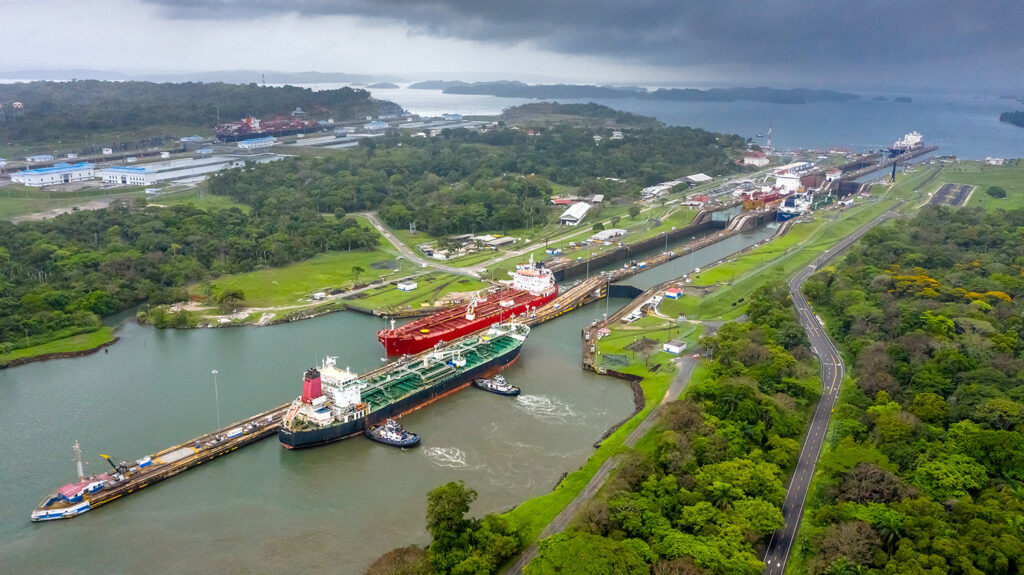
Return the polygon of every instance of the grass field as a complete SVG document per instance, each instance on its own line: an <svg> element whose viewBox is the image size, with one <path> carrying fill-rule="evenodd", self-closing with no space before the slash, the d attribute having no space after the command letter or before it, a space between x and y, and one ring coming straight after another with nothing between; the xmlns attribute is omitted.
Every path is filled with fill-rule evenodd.
<svg viewBox="0 0 1024 575"><path fill-rule="evenodd" d="M981 207L987 210L1004 209L1008 210L1024 208L1024 164L1012 161L1015 165L993 166L978 162L960 162L952 166L945 167L929 187L932 192L945 183L970 184L978 186L971 196L968 207ZM1007 193L1006 198L992 198L985 193L990 186L1002 187Z"/></svg>
<svg viewBox="0 0 1024 575"><path fill-rule="evenodd" d="M351 305L369 310L378 309L384 309L390 311L396 311L400 309L415 309L421 307L421 304L432 304L442 295L454 292L465 292L481 290L489 286L484 282L461 276L439 272L432 272L415 278L418 285L416 289L408 292L399 290L395 285L385 285L363 293L345 300Z"/></svg>
<svg viewBox="0 0 1024 575"><path fill-rule="evenodd" d="M149 201L153 204L164 206L191 205L202 210L206 211L236 207L246 213L250 211L250 206L234 202L230 197L211 194L204 190L208 185L204 182L195 188L189 188L178 191L167 192L156 197L150 197Z"/></svg>
<svg viewBox="0 0 1024 575"><path fill-rule="evenodd" d="M51 353L76 352L94 349L114 339L114 329L105 325L94 331L55 340L42 344L15 350L5 354L0 354L0 365L4 365L15 359L38 356Z"/></svg>
<svg viewBox="0 0 1024 575"><path fill-rule="evenodd" d="M397 255L391 245L378 234L380 247L374 250L356 249L349 251L320 254L306 261L279 268L271 268L240 274L223 276L210 281L188 286L190 293L206 295L207 287L214 296L223 289L240 289L245 296L244 305L248 307L272 307L303 304L313 292L335 289L347 289L357 282L366 282L380 277L391 278L404 277L418 268L404 259L398 259L399 269L374 269L371 264L385 260L396 260ZM353 216L364 226L372 228L365 218ZM364 269L357 275L353 270L353 266Z"/></svg>
<svg viewBox="0 0 1024 575"><path fill-rule="evenodd" d="M381 249L369 251L359 249L345 252L330 252L290 266L261 270L242 274L223 276L207 282L213 294L225 289L240 289L245 296L244 303L247 307L268 307L304 304L312 292L350 288L356 281L356 275L351 269L357 266L365 270L357 276L360 283L381 277L403 277L415 268L403 260L398 271L373 269L370 264L384 260L395 260L395 254ZM207 283L190 285L190 293L203 294Z"/></svg>

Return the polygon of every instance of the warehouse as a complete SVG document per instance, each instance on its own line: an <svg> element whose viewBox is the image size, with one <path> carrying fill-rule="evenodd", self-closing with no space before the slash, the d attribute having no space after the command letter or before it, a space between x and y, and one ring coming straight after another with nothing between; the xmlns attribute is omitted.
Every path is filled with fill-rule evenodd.
<svg viewBox="0 0 1024 575"><path fill-rule="evenodd" d="M11 176L12 181L35 187L81 181L91 179L95 176L93 164L86 162L71 164L63 162L53 166L26 170L15 173Z"/></svg>
<svg viewBox="0 0 1024 575"><path fill-rule="evenodd" d="M590 207L590 205L584 202L580 202L575 204L574 204L563 213L560 217L560 224L573 226L578 225L585 216Z"/></svg>

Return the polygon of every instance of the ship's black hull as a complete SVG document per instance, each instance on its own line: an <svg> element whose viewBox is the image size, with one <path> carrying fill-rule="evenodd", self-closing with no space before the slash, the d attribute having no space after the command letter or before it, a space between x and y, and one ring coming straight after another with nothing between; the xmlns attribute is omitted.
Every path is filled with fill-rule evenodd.
<svg viewBox="0 0 1024 575"><path fill-rule="evenodd" d="M418 408L460 388L468 385L474 378L495 370L500 370L515 360L522 349L522 344L513 349L470 370L439 381L433 386L425 388L372 412L364 419L306 431L293 432L281 427L278 432L279 439L283 446L289 449L307 448L322 445L343 439L361 433L368 428Z"/></svg>

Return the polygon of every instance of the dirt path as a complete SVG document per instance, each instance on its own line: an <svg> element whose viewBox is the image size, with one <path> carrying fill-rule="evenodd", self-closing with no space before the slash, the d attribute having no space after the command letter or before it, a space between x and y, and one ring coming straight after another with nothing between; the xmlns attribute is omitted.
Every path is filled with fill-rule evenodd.
<svg viewBox="0 0 1024 575"><path fill-rule="evenodd" d="M21 216L16 216L8 219L13 223L17 223L27 221L36 221L53 218L66 213L72 213L76 208L79 210L95 210L102 209L107 207L117 199L115 198L102 198L71 206L61 207Z"/></svg>

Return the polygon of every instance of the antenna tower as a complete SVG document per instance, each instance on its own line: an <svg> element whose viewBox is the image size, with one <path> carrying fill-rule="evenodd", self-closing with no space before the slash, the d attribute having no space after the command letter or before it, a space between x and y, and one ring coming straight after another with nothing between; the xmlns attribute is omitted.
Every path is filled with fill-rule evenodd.
<svg viewBox="0 0 1024 575"><path fill-rule="evenodd" d="M74 460L76 463L77 472L79 481L84 480L84 472L81 449L77 439L73 445Z"/></svg>
<svg viewBox="0 0 1024 575"><path fill-rule="evenodd" d="M416 233L416 226L415 221L411 221L409 227L409 231L410 235L415 235Z"/></svg>

